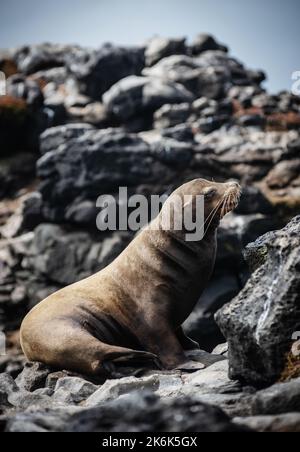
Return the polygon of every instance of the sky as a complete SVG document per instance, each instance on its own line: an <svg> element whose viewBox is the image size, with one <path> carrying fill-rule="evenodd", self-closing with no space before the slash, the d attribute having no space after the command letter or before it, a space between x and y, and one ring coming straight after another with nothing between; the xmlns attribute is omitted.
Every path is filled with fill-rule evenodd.
<svg viewBox="0 0 300 452"><path fill-rule="evenodd" d="M284 89L290 91L292 84L292 72L300 70L300 54L299 50L300 32L300 0L41 0L0 0L0 48L14 47L20 45L45 42L72 43L96 47L107 41L125 45L138 45L154 35L173 37L185 36L191 39L201 32L213 34L230 48L231 54L253 69L263 69L268 75L267 88L273 93Z"/></svg>

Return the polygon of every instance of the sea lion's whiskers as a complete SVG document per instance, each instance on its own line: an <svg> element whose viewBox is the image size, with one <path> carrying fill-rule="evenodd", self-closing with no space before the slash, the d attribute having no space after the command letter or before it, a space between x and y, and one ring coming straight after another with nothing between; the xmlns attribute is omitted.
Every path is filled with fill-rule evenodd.
<svg viewBox="0 0 300 452"><path fill-rule="evenodd" d="M210 213L204 222L204 225L208 222L212 215L214 215L215 211L218 210L223 200L222 198L217 205Z"/></svg>
<svg viewBox="0 0 300 452"><path fill-rule="evenodd" d="M212 217L213 217L220 207L223 201L223 197L218 203L216 206L210 213L204 222L203 226L205 226L205 225L211 218Z"/></svg>
<svg viewBox="0 0 300 452"><path fill-rule="evenodd" d="M206 235L212 222L214 219L219 209L219 208L222 204L222 203L225 203L226 199L224 199L224 196L220 201L217 206L213 211L214 213L205 231L204 232L204 237L203 237L204 239ZM224 206L224 204L223 205L222 210Z"/></svg>

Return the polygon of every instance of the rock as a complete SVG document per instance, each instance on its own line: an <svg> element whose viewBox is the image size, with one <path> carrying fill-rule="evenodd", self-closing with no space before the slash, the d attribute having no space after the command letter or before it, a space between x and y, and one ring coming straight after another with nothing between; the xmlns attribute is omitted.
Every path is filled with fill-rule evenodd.
<svg viewBox="0 0 300 452"><path fill-rule="evenodd" d="M3 237L9 239L15 237L35 228L37 225L43 221L42 212L42 203L41 196L38 192L34 192L25 195L19 198L20 205L10 217L3 227L1 229L1 233Z"/></svg>
<svg viewBox="0 0 300 452"><path fill-rule="evenodd" d="M199 34L195 39L192 44L191 46L191 50L193 55L198 55L203 52L211 50L219 50L225 52L229 51L227 47L218 43L213 36L206 34Z"/></svg>
<svg viewBox="0 0 300 452"><path fill-rule="evenodd" d="M21 391L11 392L8 397L8 401L11 405L17 409L22 410L26 410L29 408L37 406L46 409L53 408L54 404L51 398L48 394L51 393L48 389L46 392L44 391L40 394L39 392L35 393L25 391Z"/></svg>
<svg viewBox="0 0 300 452"><path fill-rule="evenodd" d="M189 103L185 103L181 104L176 104L172 105L168 104L164 105L154 113L154 124L155 128L162 129L169 128L181 124L185 123L191 115L193 110Z"/></svg>
<svg viewBox="0 0 300 452"><path fill-rule="evenodd" d="M41 70L56 68L64 66L68 54L73 54L76 49L75 47L54 44L46 43L39 45L26 46L16 49L14 56L14 60L16 61L19 71L26 74L26 75L35 73Z"/></svg>
<svg viewBox="0 0 300 452"><path fill-rule="evenodd" d="M102 103L98 102L93 102L83 107L69 107L67 110L69 115L76 121L80 121L84 123L87 123L94 126L98 128L104 128L112 124L108 113L106 109Z"/></svg>
<svg viewBox="0 0 300 452"><path fill-rule="evenodd" d="M15 355L10 352L9 353L9 354L5 356L0 357L0 370L1 374L3 372L8 374L13 377L11 378L16 378L22 371L24 367L25 363L25 358L23 354L19 354Z"/></svg>
<svg viewBox="0 0 300 452"><path fill-rule="evenodd" d="M57 225L43 224L36 229L33 241L28 251L26 259L23 263L24 267L35 274L45 278L48 283L51 282L63 286L70 284L82 279L108 265L126 246L130 239L126 234L118 233L112 238L107 238L100 242L87 233L74 231L69 233Z"/></svg>
<svg viewBox="0 0 300 452"><path fill-rule="evenodd" d="M78 409L75 407L68 407L68 409L57 409L47 410L47 415L42 409L32 408L31 407L30 412L22 413L17 414L15 417L9 418L5 430L8 432L34 432L43 433L53 431L53 432L60 431L60 428L67 422L68 418L74 414Z"/></svg>
<svg viewBox="0 0 300 452"><path fill-rule="evenodd" d="M36 410L26 414L18 414L10 419L6 428L7 432L40 431L46 431L85 432L91 431L98 432L154 432L226 432L249 431L249 428L232 423L228 417L218 408L209 406L191 398L185 397L164 401L151 394L135 392L131 396L109 404L104 407L85 409L74 408L50 410L46 413L40 410Z"/></svg>
<svg viewBox="0 0 300 452"><path fill-rule="evenodd" d="M58 222L64 221L67 215L69 220L78 218L75 207L86 201L91 201L95 207L97 198L102 194L118 192L119 187L134 187L148 184L152 185L158 181L166 181L171 170L161 163L148 144L137 135L124 133L117 130L108 129L103 131L89 130L77 137L66 141L45 154L38 162L38 174L41 180L40 190L43 201L43 208L42 212L45 219ZM64 131L63 136L54 140L46 134L46 143L54 143L58 140L64 140ZM95 215L90 224L94 227L96 220ZM56 133L60 136L60 128ZM56 135L54 129L51 134ZM88 204L84 204L85 209Z"/></svg>
<svg viewBox="0 0 300 452"><path fill-rule="evenodd" d="M160 60L171 55L180 54L186 54L187 48L185 43L186 39L184 38L180 38L172 39L160 37L155 37L150 40L147 46L145 51L146 65L151 66L155 64Z"/></svg>
<svg viewBox="0 0 300 452"><path fill-rule="evenodd" d="M55 67L48 69L43 69L31 75L30 79L36 81L41 84L43 85L47 85L49 83L55 83L56 86L63 85L64 85L66 81L68 78L68 72L66 67L60 66L62 67Z"/></svg>
<svg viewBox="0 0 300 452"><path fill-rule="evenodd" d="M78 123L74 124L70 124L52 128L47 129L40 137L40 148L41 154L45 154L50 151L59 150L60 146L64 145L67 141L71 141L79 138L89 131L93 131L93 127L91 125L83 123Z"/></svg>
<svg viewBox="0 0 300 452"><path fill-rule="evenodd" d="M152 79L144 77L130 76L117 83L108 91L104 94L103 99L104 104L108 110L117 118L124 121L143 112L148 112L152 113L163 105L168 104L186 102L191 102L193 98L192 94L178 83L173 84L156 79Z"/></svg>
<svg viewBox="0 0 300 452"><path fill-rule="evenodd" d="M257 392L252 398L251 404L252 415L275 415L293 412L299 412L300 402L300 380L299 378L289 382L276 384L266 389Z"/></svg>
<svg viewBox="0 0 300 452"><path fill-rule="evenodd" d="M185 387L183 392L188 393L195 391L195 386L198 395L202 394L213 393L217 393L226 389L232 388L235 386L239 389L239 385L235 382L231 381L228 376L228 362L225 358L213 364L206 369L196 372L184 377Z"/></svg>
<svg viewBox="0 0 300 452"><path fill-rule="evenodd" d="M167 166L173 167L177 167L182 169L189 166L191 162L193 154L193 148L192 144L178 141L174 139L170 138L165 138L157 142L152 145L153 153L154 156L157 156L157 159Z"/></svg>
<svg viewBox="0 0 300 452"><path fill-rule="evenodd" d="M64 378L60 378L57 382L54 391L53 399L55 402L62 403L65 405L71 405L78 404L84 401L97 391L98 387L91 383L87 381L80 378L74 377L66 377Z"/></svg>
<svg viewBox="0 0 300 452"><path fill-rule="evenodd" d="M26 363L24 369L21 374L17 377L16 382L17 385L20 390L24 390L26 391L33 392L44 387L47 378L51 370L44 365L40 363Z"/></svg>
<svg viewBox="0 0 300 452"><path fill-rule="evenodd" d="M249 128L245 128L235 126L228 128L222 128L207 135L201 133L194 138L201 145L197 152L205 153L211 150L213 153L212 157L217 158L219 164L230 170L231 177L235 177L240 180L246 185L251 185L256 181L262 180L268 173L283 157L286 153L287 147L295 138L294 130L288 133L276 132L264 132Z"/></svg>
<svg viewBox="0 0 300 452"><path fill-rule="evenodd" d="M194 146L194 131L191 125L181 124L176 126L162 130L161 133L162 137L171 138L177 141L185 143L190 143Z"/></svg>
<svg viewBox="0 0 300 452"><path fill-rule="evenodd" d="M218 99L224 95L224 88L230 81L230 72L224 64L222 67L211 66L210 62L202 62L185 55L174 55L163 59L151 68L147 68L143 70L143 75L153 80L157 79L162 82L172 84L176 83L181 85L196 98L203 96L214 99ZM181 102L187 101L182 99Z"/></svg>
<svg viewBox="0 0 300 452"><path fill-rule="evenodd" d="M119 380L108 380L105 384L86 400L85 405L87 407L92 407L102 405L110 401L115 400L119 397L128 393L137 391L137 390L141 391L150 390L155 392L159 389L160 385L160 381L158 376L154 375L153 376L141 378L139 379L135 377L126 377Z"/></svg>
<svg viewBox="0 0 300 452"><path fill-rule="evenodd" d="M140 75L141 71L144 66L144 50L142 47L138 48L129 48L119 47L109 44L105 44L97 50L83 49L77 49L68 55L68 59L67 66L69 70L79 83L80 91L94 99L101 100L102 95L113 85L123 78L133 75Z"/></svg>
<svg viewBox="0 0 300 452"><path fill-rule="evenodd" d="M212 352L212 354L220 355L228 357L228 343L223 343L225 344L220 344L216 347L215 348Z"/></svg>
<svg viewBox="0 0 300 452"><path fill-rule="evenodd" d="M9 394L18 390L17 386L13 379L9 374L5 373L1 373L0 376L0 408L2 409L3 406L10 406L10 404L8 401Z"/></svg>
<svg viewBox="0 0 300 452"><path fill-rule="evenodd" d="M290 351L293 333L300 330L299 294L300 282L298 274L300 245L299 238L300 217L297 217L281 231L268 233L247 247L246 257L255 271L245 287L236 298L217 313L216 320L229 344L230 376L234 379L238 379L258 385L272 383L278 379L285 366L286 354Z"/></svg>
<svg viewBox="0 0 300 452"><path fill-rule="evenodd" d="M233 421L236 424L247 427L257 432L289 433L300 432L300 414L295 412L286 414L278 415L255 416L242 418L234 418Z"/></svg>

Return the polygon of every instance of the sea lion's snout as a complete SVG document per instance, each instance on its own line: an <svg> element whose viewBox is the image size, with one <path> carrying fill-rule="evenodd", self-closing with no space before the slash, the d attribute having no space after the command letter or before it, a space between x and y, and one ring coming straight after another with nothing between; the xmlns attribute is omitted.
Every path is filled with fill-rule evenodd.
<svg viewBox="0 0 300 452"><path fill-rule="evenodd" d="M223 205L222 216L224 216L228 213L235 209L238 205L241 197L242 189L238 181L230 181L226 183L225 184L224 203Z"/></svg>

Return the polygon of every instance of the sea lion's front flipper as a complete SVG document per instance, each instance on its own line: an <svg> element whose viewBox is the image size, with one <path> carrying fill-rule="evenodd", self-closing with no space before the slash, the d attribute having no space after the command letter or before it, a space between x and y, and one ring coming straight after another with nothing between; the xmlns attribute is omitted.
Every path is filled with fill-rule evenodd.
<svg viewBox="0 0 300 452"><path fill-rule="evenodd" d="M189 360L182 363L175 368L175 370L179 370L185 372L193 372L204 369L206 366L200 362Z"/></svg>
<svg viewBox="0 0 300 452"><path fill-rule="evenodd" d="M155 369L159 370L163 368L157 356L151 353L140 351L129 351L127 352L124 348L124 352L120 351L118 357L118 353L114 356L108 357L103 361L102 366L104 370L110 377L115 378L120 378L126 376L138 376L147 370L151 369Z"/></svg>

